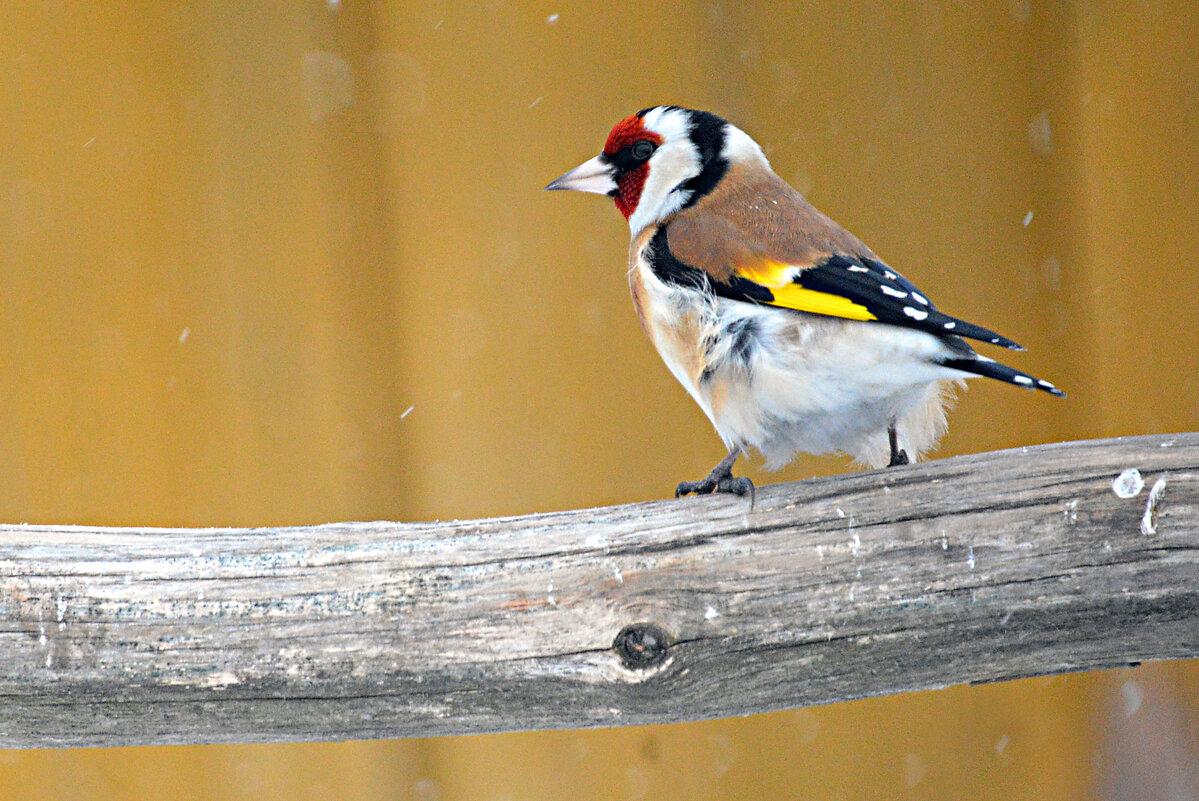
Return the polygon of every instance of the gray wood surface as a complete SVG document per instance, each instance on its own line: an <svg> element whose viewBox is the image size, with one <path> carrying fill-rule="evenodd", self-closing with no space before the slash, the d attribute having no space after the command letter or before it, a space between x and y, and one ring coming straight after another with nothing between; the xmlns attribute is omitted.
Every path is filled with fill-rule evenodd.
<svg viewBox="0 0 1199 801"><path fill-rule="evenodd" d="M959 684L1199 655L1199 433L1030 447L760 488L752 512L745 498L709 497L501 519L408 524L352 523L281 529L115 529L26 525L0 526L0 745L15 747L347 739L652 723L726 716Z"/></svg>

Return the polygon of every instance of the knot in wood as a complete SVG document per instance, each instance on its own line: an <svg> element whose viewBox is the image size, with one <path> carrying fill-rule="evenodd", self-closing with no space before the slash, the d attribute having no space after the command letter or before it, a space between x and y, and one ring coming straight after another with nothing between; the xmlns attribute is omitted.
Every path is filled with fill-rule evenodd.
<svg viewBox="0 0 1199 801"><path fill-rule="evenodd" d="M661 627L653 623L643 622L626 626L616 636L612 645L625 666L631 669L647 669L660 664L665 660L670 642L670 635Z"/></svg>

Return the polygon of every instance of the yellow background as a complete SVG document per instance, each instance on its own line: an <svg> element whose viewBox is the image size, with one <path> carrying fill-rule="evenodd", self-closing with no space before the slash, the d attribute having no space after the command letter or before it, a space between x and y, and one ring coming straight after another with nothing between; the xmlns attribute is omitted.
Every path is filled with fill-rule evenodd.
<svg viewBox="0 0 1199 801"><path fill-rule="evenodd" d="M718 438L642 337L623 279L628 228L606 199L539 192L545 182L597 152L612 123L646 105L676 102L730 117L761 143L780 174L862 238L949 312L997 329L1030 347L1010 360L1070 391L1069 401L977 381L960 402L940 456L1039 442L1199 428L1199 300L1199 16L1190 2L996 2L595 4L580 2L67 3L6 3L0 46L0 519L9 522L226 526L487 516L661 498L681 479L701 477L722 454ZM2 799L252 799L1020 798L1167 797L1171 785L1198 794L1199 665L1182 663L887 698L736 720L651 728L358 743L0 752ZM748 471L757 483L847 470L844 460L803 458L779 476Z"/></svg>

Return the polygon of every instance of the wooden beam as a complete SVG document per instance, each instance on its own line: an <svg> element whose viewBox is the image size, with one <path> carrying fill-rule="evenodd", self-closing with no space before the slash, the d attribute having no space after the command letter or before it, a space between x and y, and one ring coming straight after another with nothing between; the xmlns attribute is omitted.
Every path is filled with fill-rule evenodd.
<svg viewBox="0 0 1199 801"><path fill-rule="evenodd" d="M744 714L905 691L1199 655L1199 433L1030 447L760 488L754 509L741 497L688 499L501 519L424 523L350 523L278 529L129 529L24 525L0 526L0 745L12 747L351 739L672 722Z"/></svg>

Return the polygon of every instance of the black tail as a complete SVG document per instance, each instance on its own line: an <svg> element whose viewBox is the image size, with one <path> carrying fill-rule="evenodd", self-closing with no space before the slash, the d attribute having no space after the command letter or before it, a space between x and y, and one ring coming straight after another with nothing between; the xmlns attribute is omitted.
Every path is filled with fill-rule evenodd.
<svg viewBox="0 0 1199 801"><path fill-rule="evenodd" d="M949 368L976 375L995 379L1030 389L1038 389L1059 397L1066 397L1065 393L1049 382L1028 375L1008 366L982 356L960 358L948 358L938 362Z"/></svg>

